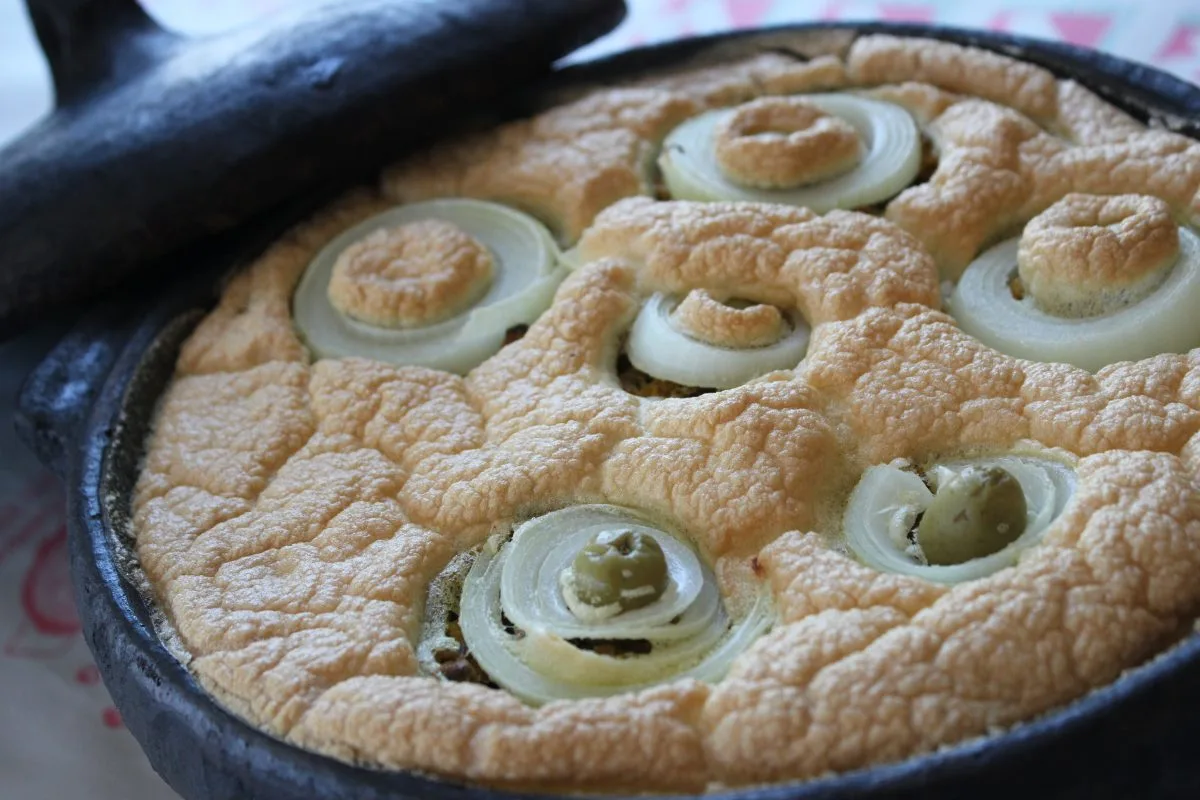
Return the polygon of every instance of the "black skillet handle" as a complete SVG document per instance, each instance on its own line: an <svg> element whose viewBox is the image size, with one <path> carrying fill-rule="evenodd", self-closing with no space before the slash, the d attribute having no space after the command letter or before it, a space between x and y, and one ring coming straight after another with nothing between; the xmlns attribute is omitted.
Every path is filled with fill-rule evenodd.
<svg viewBox="0 0 1200 800"><path fill-rule="evenodd" d="M625 12L622 0L327 0L319 5L297 4L220 35L183 37L161 31L132 0L26 0L55 75L59 107L0 152L0 340L113 286L170 254L182 252L322 185L331 190L373 178L380 167L472 120L491 117L510 94L549 73L554 62L613 27Z"/></svg>
<svg viewBox="0 0 1200 800"><path fill-rule="evenodd" d="M14 423L18 436L47 468L61 478L65 478L71 449L100 389L132 332L130 321L138 315L130 303L107 303L92 310L43 358L25 380L17 401Z"/></svg>
<svg viewBox="0 0 1200 800"><path fill-rule="evenodd" d="M163 29L148 16L136 0L26 0L26 5L40 44L49 64L54 83L57 102L63 105L107 83L119 81L159 59L180 37Z"/></svg>

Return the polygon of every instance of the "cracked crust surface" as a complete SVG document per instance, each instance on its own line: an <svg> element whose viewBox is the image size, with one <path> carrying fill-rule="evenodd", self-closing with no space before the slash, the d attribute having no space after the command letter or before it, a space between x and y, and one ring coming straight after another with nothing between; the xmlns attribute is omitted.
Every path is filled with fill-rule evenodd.
<svg viewBox="0 0 1200 800"><path fill-rule="evenodd" d="M1001 239L1071 192L1102 194L1143 193L1160 197L1180 221L1200 222L1200 144L1182 135L1147 128L1073 81L1056 79L1047 70L1003 55L933 40L874 35L855 40L843 63L828 55L804 63L773 52L735 64L646 80L635 86L599 91L538 116L462 142L450 144L392 167L383 175L384 194L402 203L446 195L476 196L510 203L540 218L567 243L573 243L601 210L623 197L655 195L653 163L658 146L676 124L706 108L743 103L756 97L855 88L905 107L917 118L938 156L931 180L904 190L886 206L886 217L920 238L947 278L956 278L981 249Z"/></svg>
<svg viewBox="0 0 1200 800"><path fill-rule="evenodd" d="M385 179L389 198L353 195L285 236L236 279L185 345L158 414L134 501L137 554L202 683L233 711L287 740L343 759L500 785L536 788L686 791L799 778L906 757L1031 718L1111 681L1180 636L1200 609L1200 350L1088 371L1009 358L964 335L938 307L938 268L965 262L985 240L1071 191L1155 194L1177 214L1191 213L1200 172L1191 140L1144 129L1087 93L996 56L960 50L913 56L925 46L866 36L849 52L848 71L861 83L896 59L906 70L873 91L914 108L942 149L933 180L907 190L879 217L760 204L655 202L636 166L670 125L701 107L846 80L840 61L799 64L776 53L739 66L604 92L399 167ZM679 680L629 695L528 707L502 691L419 676L414 652L426 585L454 555L482 541L494 526L572 502L625 504L670 518L695 538L728 593L761 572L773 592L780 621L715 685ZM583 262L524 336L464 377L358 359L311 361L290 323L290 292L308 260L335 235L396 201L458 192L510 202L557 221ZM1078 493L1044 539L1014 567L953 588L874 571L840 554L828 523L863 468L894 459L1011 446L1027 438L1080 455ZM698 290L796 309L814 329L809 354L796 370L774 373L735 389L687 399L649 400L622 392L613 374L621 338L648 293ZM1107 163L1111 190L1087 185Z"/></svg>
<svg viewBox="0 0 1200 800"><path fill-rule="evenodd" d="M400 203L448 195L463 195L509 203L539 217L565 242L574 242L599 211L621 198L655 193L650 169L660 143L674 126L704 109L744 101L763 93L777 94L837 88L845 83L844 69L837 59L821 58L805 63L776 54L765 54L728 67L706 69L671 78L656 79L641 86L599 91L526 121L511 123L492 133L436 149L389 169L383 176L383 193Z"/></svg>

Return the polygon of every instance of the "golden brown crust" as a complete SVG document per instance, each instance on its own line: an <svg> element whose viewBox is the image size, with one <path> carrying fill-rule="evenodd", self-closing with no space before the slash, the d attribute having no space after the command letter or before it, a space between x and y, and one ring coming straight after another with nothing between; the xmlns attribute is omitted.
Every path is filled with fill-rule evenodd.
<svg viewBox="0 0 1200 800"><path fill-rule="evenodd" d="M305 224L290 231L258 258L253 268L239 273L225 290L216 309L206 317L183 345L178 367L185 374L242 370L274 361L308 363L309 355L291 322L291 295L297 281L310 260L328 243L347 228L389 208L390 204L364 193L354 193L343 198Z"/></svg>
<svg viewBox="0 0 1200 800"><path fill-rule="evenodd" d="M770 305L758 304L737 308L717 300L706 290L698 289L688 293L670 315L676 326L694 338L717 346L735 348L747 348L768 345L778 341L785 333L785 321L779 309Z"/></svg>
<svg viewBox="0 0 1200 800"><path fill-rule="evenodd" d="M1034 119L1052 121L1057 115L1057 84L1052 74L1045 69L999 54L930 39L904 38L881 34L861 37L853 45L847 58L847 71L852 82L868 85L901 83L907 81L925 83L953 92L972 95L1006 105Z"/></svg>
<svg viewBox="0 0 1200 800"><path fill-rule="evenodd" d="M627 89L599 92L526 121L516 122L470 140L443 146L389 169L383 176L384 193L398 203L447 196L467 196L509 203L543 220L562 240L573 241L600 210L623 197L654 192L648 170L657 144L673 126L695 113L699 104L687 96L657 89Z"/></svg>
<svg viewBox="0 0 1200 800"><path fill-rule="evenodd" d="M429 219L381 229L348 247L337 257L327 290L330 303L345 315L380 327L413 327L429 324L451 316L477 298L490 285L495 261L486 246L452 223L443 220Z"/></svg>
<svg viewBox="0 0 1200 800"><path fill-rule="evenodd" d="M1018 270L1025 289L1039 307L1051 314L1073 317L1091 316L1138 299L1162 281L1179 256L1179 231L1168 205L1157 198L1144 195L1103 196L1072 193L1029 222L1022 233L1018 254Z"/></svg>
<svg viewBox="0 0 1200 800"><path fill-rule="evenodd" d="M955 278L982 247L1011 232L1072 190L1103 194L1146 192L1163 198L1181 219L1200 220L1200 146L1180 135L1150 130L1071 81L1056 81L1048 71L998 54L941 42L879 35L858 38L845 65L829 55L805 62L771 52L738 63L649 78L630 88L594 92L570 104L468 141L446 146L393 167L384 176L385 193L403 203L449 194L497 199L520 207L544 220L565 242L573 242L602 209L624 197L655 194L650 167L657 145L675 125L704 108L741 103L762 95L791 94L862 85L869 95L905 106L927 129L940 159L932 181L906 190L888 206L888 218L920 237L948 278Z"/></svg>
<svg viewBox="0 0 1200 800"><path fill-rule="evenodd" d="M1195 480L1173 455L1113 452L1087 459L1078 467L1081 484L1072 505L1052 527L1042 546L1028 552L1018 567L946 590L933 591L841 561L808 538L792 534L779 540L764 554L771 572L786 571L790 586L808 579L811 591L828 591L822 568L830 561L843 579L828 599L759 640L713 693L704 711L710 749L727 779L750 782L850 769L878 760L893 760L1014 723L1117 678L1124 665L1145 658L1179 634L1196 607L1197 593L1183 585L1183 576L1200 567L1193 536L1200 535L1200 509Z"/></svg>
<svg viewBox="0 0 1200 800"><path fill-rule="evenodd" d="M751 100L762 95L783 95L842 88L847 82L845 67L840 60L831 56L822 56L806 61L780 53L767 52L731 63L697 69L691 68L668 75L656 75L634 84L648 86L686 96L705 107L727 106Z"/></svg>
<svg viewBox="0 0 1200 800"><path fill-rule="evenodd" d="M368 752L388 768L412 768L493 783L543 788L585 786L638 791L671 790L702 791L706 778L703 739L695 724L709 689L693 681L683 681L633 695L548 705L534 711L515 699L475 685L437 683L427 679L393 679L366 677L344 682L324 696L308 713L295 734L299 742L322 751L336 745L343 757Z"/></svg>
<svg viewBox="0 0 1200 800"><path fill-rule="evenodd" d="M1130 136L1144 130L1143 126L1127 114L1102 100L1092 92L1074 81L1065 80L1058 83L1058 110L1057 127L1071 140L1079 144L1088 145L1118 143Z"/></svg>
<svg viewBox="0 0 1200 800"><path fill-rule="evenodd" d="M1200 145L1180 135L1144 129L1118 142L1072 146L1013 110L980 100L964 100L951 106L930 124L928 131L938 149L939 164L930 181L907 189L888 205L886 217L918 236L936 259L944 275L955 279L984 246L1018 231L1021 225L1072 191L1097 194L1150 193L1166 202L1180 219L1200 220Z"/></svg>
<svg viewBox="0 0 1200 800"><path fill-rule="evenodd" d="M630 199L612 206L601 215L579 243L578 252L583 259L620 258L640 265L640 279L649 289L679 293L698 287L726 296L747 296L787 308L798 308L811 324L852 317L870 306L886 306L910 301L937 307L939 300L937 278L930 261L913 238L882 220L862 214L837 210L819 218L802 208L756 203L657 203L644 199Z"/></svg>
<svg viewBox="0 0 1200 800"><path fill-rule="evenodd" d="M984 245L1073 192L1155 194L1181 219L1197 218L1200 151L1185 138L1146 129L1034 68L1009 70L1003 57L945 49L914 57L913 46L873 37L850 54L858 81L897 60L908 73L889 74L873 93L912 108L936 144L941 163L931 181L903 192L885 218L757 204L654 202L640 164L671 125L702 107L845 81L840 61L797 62L780 55L602 93L396 168L386 181L393 199L460 193L505 200L558 222L565 239L580 235L578 268L528 333L464 377L355 359L310 361L290 322L289 298L303 265L336 234L388 205L357 195L290 233L236 279L181 351L176 379L163 398L135 496L134 532L141 564L204 685L233 711L291 741L348 760L523 788L687 791L816 775L921 753L1043 713L1112 680L1173 640L1200 606L1200 350L1087 371L1008 358L979 344L939 311L938 265L952 275ZM627 505L670 518L694 537L729 593L760 575L769 583L781 620L714 686L679 680L629 695L529 708L501 691L419 677L413 649L427 584L454 554L481 542L494 526L562 505L595 500ZM838 553L831 523L862 468L893 459L1011 446L1025 438L1081 456L1078 494L1044 539L1013 568L953 588L873 571ZM649 400L622 392L613 373L622 337L647 294L696 290L798 309L814 329L808 355L797 370L772 373L738 388L687 399ZM1015 104L1069 141L997 102Z"/></svg>
<svg viewBox="0 0 1200 800"><path fill-rule="evenodd" d="M906 109L923 125L927 125L951 106L962 99L961 95L948 92L926 83L914 82L881 85L862 91L866 96L900 105Z"/></svg>
<svg viewBox="0 0 1200 800"><path fill-rule="evenodd" d="M799 186L842 173L857 164L860 158L861 145L857 131L848 123L798 98L762 98L742 105L716 128L714 153L719 167L730 180L743 185L769 189Z"/></svg>
<svg viewBox="0 0 1200 800"><path fill-rule="evenodd" d="M464 379L439 373L352 359L304 363L272 362L237 372L187 375L187 361L161 408L155 442L140 483L136 521L141 559L207 686L240 712L285 736L304 718L299 738L336 753L348 748L394 763L506 781L560 780L559 772L544 777L532 760L486 760L469 767L401 749L366 747L322 710L325 696L345 698L358 677L414 675L412 643L424 585L455 551L479 542L495 522L555 505L603 498L669 515L694 532L710 558L723 560L722 575L742 571L760 544L796 524L813 524L817 497L844 459L816 395L794 380L774 380L695 400L648 404L614 387L615 347L645 290L637 285L638 268L616 244L635 236L646 248L648 281L670 280L674 247L696 250L703 260L673 268L750 295L758 288L795 297L807 291L817 315L853 312L857 302L886 301L891 290L936 300L934 269L910 237L873 218L844 214L845 222L773 207L664 204L650 215L673 214L678 225L644 228L643 201L632 200L615 207L598 228L621 254L598 258L563 284L552 307L524 336ZM706 690L690 689L680 733L691 749L675 771L663 772L662 754L641 756L616 774L631 785L696 786L705 781L697 719ZM737 279L728 249L749 225L773 237L777 274ZM244 278L267 298L296 273L291 264L268 254ZM474 688L486 719L511 701L494 692ZM529 727L494 728L498 748L518 747ZM838 269L816 269L803 254L833 251ZM293 236L318 245L328 221L320 219ZM597 705L596 714L647 701L642 694ZM744 463L740 441L758 450L754 463ZM375 700L347 714L384 713ZM236 438L221 446L222 429Z"/></svg>
<svg viewBox="0 0 1200 800"><path fill-rule="evenodd" d="M841 62L828 56L805 62L769 53L731 67L711 68L653 80L648 87L596 91L572 103L554 109L527 121L517 122L471 140L442 147L390 168L383 176L384 193L401 203L437 197L462 195L505 202L525 210L544 221L563 241L574 242L599 211L621 198L654 194L650 168L659 143L674 126L706 107L736 103L763 93L788 93L834 88L845 82Z"/></svg>
<svg viewBox="0 0 1200 800"><path fill-rule="evenodd" d="M1068 365L1022 361L1000 354L960 331L949 316L917 306L903 306L892 309L871 309L854 320L815 331L804 376L819 391L844 398L843 414L867 464L886 463L897 457L917 457L977 446L1008 446L1026 438L1083 455L1113 450L1150 450L1177 453L1200 426L1200 415L1184 391L1187 355L1164 355L1138 362L1108 366L1095 375Z"/></svg>

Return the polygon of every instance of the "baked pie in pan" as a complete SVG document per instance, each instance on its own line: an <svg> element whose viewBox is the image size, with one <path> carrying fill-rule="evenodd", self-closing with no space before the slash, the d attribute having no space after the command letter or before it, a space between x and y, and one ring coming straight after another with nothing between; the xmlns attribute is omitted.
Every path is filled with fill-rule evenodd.
<svg viewBox="0 0 1200 800"><path fill-rule="evenodd" d="M870 35L837 52L805 60L782 52L592 90L534 117L435 148L385 170L379 191L355 193L290 232L237 277L184 346L157 417L135 496L135 546L177 654L225 707L289 742L356 763L535 790L697 791L806 778L896 760L1010 727L1066 704L1162 651L1191 630L1200 607L1200 403L1200 143L1145 126L1075 83L1004 55L927 40Z"/></svg>

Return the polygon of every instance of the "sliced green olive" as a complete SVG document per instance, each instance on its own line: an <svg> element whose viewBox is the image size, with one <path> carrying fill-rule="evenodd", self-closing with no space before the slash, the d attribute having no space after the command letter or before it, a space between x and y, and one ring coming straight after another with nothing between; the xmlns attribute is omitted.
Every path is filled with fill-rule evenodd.
<svg viewBox="0 0 1200 800"><path fill-rule="evenodd" d="M573 562L569 579L572 591L579 600L590 606L599 608L616 604L624 611L642 607L659 599L667 588L668 576L667 562L662 548L653 537L641 532L624 529L602 531L595 536L579 551Z"/></svg>
<svg viewBox="0 0 1200 800"><path fill-rule="evenodd" d="M1006 470L994 466L984 467L968 467L939 485L932 501L924 513L917 530L917 542L929 564L940 565L958 564L998 552L1016 540L1024 532L1027 516L1026 501L1020 483Z"/></svg>

